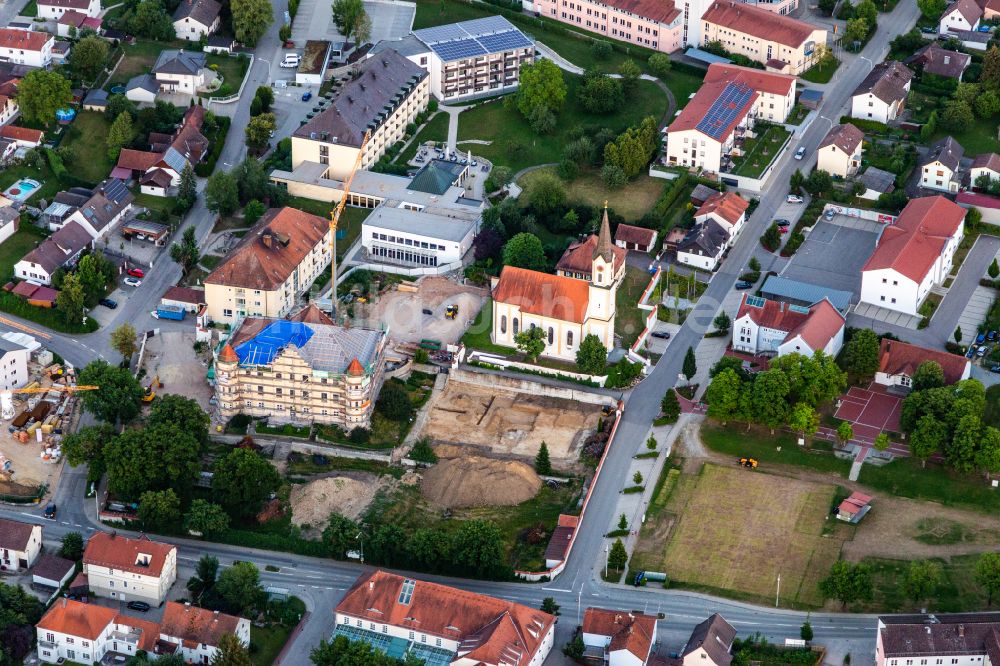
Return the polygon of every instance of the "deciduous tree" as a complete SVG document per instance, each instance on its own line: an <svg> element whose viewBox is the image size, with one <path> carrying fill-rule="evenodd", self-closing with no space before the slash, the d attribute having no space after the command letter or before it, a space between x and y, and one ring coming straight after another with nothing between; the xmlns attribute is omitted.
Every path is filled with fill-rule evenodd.
<svg viewBox="0 0 1000 666"><path fill-rule="evenodd" d="M240 561L223 570L219 576L214 589L229 610L238 614L242 614L247 611L259 609L267 599L260 582L259 570L252 562Z"/></svg>
<svg viewBox="0 0 1000 666"><path fill-rule="evenodd" d="M212 536L228 529L230 522L229 516L220 505L199 498L193 500L189 509L184 518L185 529L191 532L195 532L205 536Z"/></svg>
<svg viewBox="0 0 1000 666"><path fill-rule="evenodd" d="M789 426L803 437L811 437L817 432L819 425L819 416L813 407L805 403L799 402L793 406L789 419Z"/></svg>
<svg viewBox="0 0 1000 666"><path fill-rule="evenodd" d="M264 502L281 485L281 478L276 468L253 449L237 448L232 450L215 464L212 482L213 497L233 515L252 516L259 512Z"/></svg>
<svg viewBox="0 0 1000 666"><path fill-rule="evenodd" d="M233 29L237 40L247 46L251 47L255 46L257 42L266 32L273 20L272 7L268 0L231 0L230 4L232 15Z"/></svg>
<svg viewBox="0 0 1000 666"><path fill-rule="evenodd" d="M936 22L943 12L947 5L946 0L917 0L918 7L924 17L932 21Z"/></svg>
<svg viewBox="0 0 1000 666"><path fill-rule="evenodd" d="M942 568L939 563L928 560L916 560L909 563L907 570L904 585L907 596L915 602L919 603L931 597L942 580Z"/></svg>
<svg viewBox="0 0 1000 666"><path fill-rule="evenodd" d="M350 37L354 35L357 24L361 21L361 17L366 14L362 0L333 0L332 5L332 19L340 34L346 37ZM358 45L362 44L358 41Z"/></svg>
<svg viewBox="0 0 1000 666"><path fill-rule="evenodd" d="M218 642L218 650L210 662L211 666L252 666L252 662L250 656L248 647L244 645L236 635L227 633L222 635Z"/></svg>
<svg viewBox="0 0 1000 666"><path fill-rule="evenodd" d="M962 101L952 100L946 103L943 111L940 117L940 125L945 129L949 131L956 132L968 127L974 123L975 119L973 112L969 104Z"/></svg>
<svg viewBox="0 0 1000 666"><path fill-rule="evenodd" d="M545 348L545 333L541 327L536 327L523 330L515 335L514 338L517 349L526 355L530 361L535 361Z"/></svg>
<svg viewBox="0 0 1000 666"><path fill-rule="evenodd" d="M585 75L582 83L576 92L576 98L585 110L592 114L610 114L620 109L624 103L625 97L624 87L621 79L615 79L604 73L596 71L588 71ZM634 63L626 61L634 67Z"/></svg>
<svg viewBox="0 0 1000 666"><path fill-rule="evenodd" d="M547 266L547 262L541 241L534 234L523 232L511 237L504 246L502 256L504 265L539 271L543 271Z"/></svg>
<svg viewBox="0 0 1000 666"><path fill-rule="evenodd" d="M274 113L263 113L250 119L245 129L246 145L253 151L258 153L264 150L267 146L271 136L276 130L276 119Z"/></svg>
<svg viewBox="0 0 1000 666"><path fill-rule="evenodd" d="M96 477L103 474L104 465L103 456L104 447L116 434L114 428L106 424L101 424L96 426L88 426L66 436L62 444L63 453L68 463L74 467L84 463L97 468L92 471Z"/></svg>
<svg viewBox="0 0 1000 666"><path fill-rule="evenodd" d="M845 609L851 603L872 599L874 589L870 567L863 563L854 564L841 560L833 565L827 578L820 582L820 589L826 597L839 600Z"/></svg>
<svg viewBox="0 0 1000 666"><path fill-rule="evenodd" d="M1000 51L995 44L989 48L984 55L982 70L980 76L980 82L983 87L989 90L1000 90Z"/></svg>
<svg viewBox="0 0 1000 666"><path fill-rule="evenodd" d="M205 201L208 210L223 216L231 215L239 206L239 193L237 181L231 174L221 171L217 171L210 176L204 190Z"/></svg>
<svg viewBox="0 0 1000 666"><path fill-rule="evenodd" d="M140 429L127 429L106 446L105 451L109 489L112 493L125 500L138 500L146 490L163 490L169 488L186 495L200 474L202 448L194 436L172 425L158 425Z"/></svg>
<svg viewBox="0 0 1000 666"><path fill-rule="evenodd" d="M160 396L154 403L146 422L148 427L163 426L173 426L192 436L202 445L207 445L210 417L195 400L178 394L166 394Z"/></svg>
<svg viewBox="0 0 1000 666"><path fill-rule="evenodd" d="M146 491L140 496L138 514L139 519L145 529L154 531L158 531L168 526L176 525L180 517L180 501L173 489L169 488L161 491Z"/></svg>
<svg viewBox="0 0 1000 666"><path fill-rule="evenodd" d="M165 41L173 40L176 36L172 20L160 0L143 0L126 12L121 21L130 34L141 37L146 37L154 40Z"/></svg>
<svg viewBox="0 0 1000 666"><path fill-rule="evenodd" d="M640 173L647 165L658 143L657 121L652 117L647 117L637 126L629 127L614 140L606 145L604 149L605 164L618 167L622 170L627 178L631 179Z"/></svg>
<svg viewBox="0 0 1000 666"><path fill-rule="evenodd" d="M104 69L108 56L109 49L107 41L94 35L88 35L77 42L71 50L68 59L71 68L85 81L93 81Z"/></svg>
<svg viewBox="0 0 1000 666"><path fill-rule="evenodd" d="M853 335L845 347L843 359L844 366L847 371L860 378L869 378L873 377L878 368L879 360L879 338L871 329L858 329Z"/></svg>
<svg viewBox="0 0 1000 666"><path fill-rule="evenodd" d="M783 371L772 369L758 374L753 383L752 390L752 403L755 420L773 429L783 425L787 422L789 416L787 398L789 390L789 383Z"/></svg>
<svg viewBox="0 0 1000 666"><path fill-rule="evenodd" d="M648 59L647 64L649 71L656 77L663 78L668 74L671 69L671 63L669 57L664 53L653 53Z"/></svg>
<svg viewBox="0 0 1000 666"><path fill-rule="evenodd" d="M557 176L550 172L545 171L534 175L527 187L526 199L531 208L540 216L546 216L560 214L565 205L566 201L566 190L564 184Z"/></svg>
<svg viewBox="0 0 1000 666"><path fill-rule="evenodd" d="M988 593L988 605L992 605L992 599L995 593L1000 592L1000 552L985 552L979 556L976 564L975 579Z"/></svg>
<svg viewBox="0 0 1000 666"><path fill-rule="evenodd" d="M69 560L78 561L82 559L84 548L84 540L82 534L78 532L69 532L63 536L60 543L59 556Z"/></svg>
<svg viewBox="0 0 1000 666"><path fill-rule="evenodd" d="M530 119L532 113L536 108L543 107L555 114L561 110L565 101L567 93L567 88L562 72L557 65L547 58L541 58L532 63L525 65L521 68L519 87L514 100L517 109L526 119Z"/></svg>
<svg viewBox="0 0 1000 666"><path fill-rule="evenodd" d="M918 366L912 378L912 390L917 391L944 386L945 382L945 378L944 373L940 365L935 361L925 361Z"/></svg>
<svg viewBox="0 0 1000 666"><path fill-rule="evenodd" d="M62 313L64 318L68 324L77 325L82 323L84 314L85 296L85 291L77 275L69 274L64 278L61 289L56 299L56 306Z"/></svg>
<svg viewBox="0 0 1000 666"><path fill-rule="evenodd" d="M707 415L724 422L737 418L740 412L740 395L743 388L743 384L736 372L731 368L727 368L719 373L714 377L706 390L705 398L708 403Z"/></svg>
<svg viewBox="0 0 1000 666"><path fill-rule="evenodd" d="M119 423L128 423L138 415L143 394L143 390L139 383L127 369L113 366L102 360L94 360L81 370L79 376L79 384L99 386L99 390L80 392L84 408L99 419L113 425ZM64 288L60 295L66 291L64 282ZM67 282L73 276L67 276Z"/></svg>
<svg viewBox="0 0 1000 666"><path fill-rule="evenodd" d="M593 334L588 334L582 340L576 354L576 366L583 374L598 375L604 374L607 363L607 349L597 335Z"/></svg>
<svg viewBox="0 0 1000 666"><path fill-rule="evenodd" d="M376 409L384 416L390 420L400 422L406 422L413 416L414 408L407 392L400 383L393 381L387 381L383 386L376 404Z"/></svg>
<svg viewBox="0 0 1000 666"><path fill-rule="evenodd" d="M111 334L111 347L123 356L123 362L128 362L133 354L137 351L138 347L136 340L136 332L133 326L129 323L125 322L113 330Z"/></svg>
<svg viewBox="0 0 1000 666"><path fill-rule="evenodd" d="M843 443L845 444L851 441L854 437L853 425L848 421L841 421L838 425L836 431L837 438Z"/></svg>
<svg viewBox="0 0 1000 666"><path fill-rule="evenodd" d="M504 539L503 534L494 522L480 520L464 521L454 534L452 550L453 561L459 572L479 578L495 579L510 575L510 568L506 563Z"/></svg>
<svg viewBox="0 0 1000 666"><path fill-rule="evenodd" d="M956 470L967 473L973 471L975 467L975 458L981 434L982 426L980 416L975 413L963 415L959 420L950 441L945 443L944 454L947 461Z"/></svg>

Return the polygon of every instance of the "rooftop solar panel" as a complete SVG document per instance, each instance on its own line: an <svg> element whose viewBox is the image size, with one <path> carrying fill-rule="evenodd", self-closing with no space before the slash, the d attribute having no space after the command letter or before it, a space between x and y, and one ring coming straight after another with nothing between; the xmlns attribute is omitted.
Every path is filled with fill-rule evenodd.
<svg viewBox="0 0 1000 666"><path fill-rule="evenodd" d="M533 43L519 31L512 31L491 35L485 35L479 38L479 42L490 52L496 52L529 47Z"/></svg>
<svg viewBox="0 0 1000 666"><path fill-rule="evenodd" d="M444 61L451 61L465 59L485 55L489 52L475 39L464 39L464 40L445 42L430 46Z"/></svg>
<svg viewBox="0 0 1000 666"><path fill-rule="evenodd" d="M492 16L452 24L422 29L413 31L413 35L433 49L442 59L451 60L478 56L518 48L528 48L534 43L505 18L500 16ZM473 51L468 42L477 43L478 49ZM467 45L462 47L452 45L458 44Z"/></svg>
<svg viewBox="0 0 1000 666"><path fill-rule="evenodd" d="M736 118L746 105L754 93L753 89L745 85L729 82L709 109L702 120L696 125L696 129L717 140L721 140L726 129Z"/></svg>

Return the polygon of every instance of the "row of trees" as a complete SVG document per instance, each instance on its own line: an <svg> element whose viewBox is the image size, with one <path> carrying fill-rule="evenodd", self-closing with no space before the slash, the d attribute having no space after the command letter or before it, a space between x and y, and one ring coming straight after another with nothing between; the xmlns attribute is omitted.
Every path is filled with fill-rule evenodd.
<svg viewBox="0 0 1000 666"><path fill-rule="evenodd" d="M830 356L818 351L811 357L793 353L773 359L768 370L752 375L743 370L739 359L724 357L710 371L711 382L705 393L709 416L724 421L735 420L760 423L772 429L787 425L804 436L810 436L816 432L819 425L818 406L833 399L847 387L847 377Z"/></svg>
<svg viewBox="0 0 1000 666"><path fill-rule="evenodd" d="M173 41L176 35L171 16L179 4L179 0L126 0L123 14L113 22L113 26L133 36L161 41ZM273 21L273 10L268 0L230 0L227 4L231 18L233 33L237 41L252 48L266 32Z"/></svg>
<svg viewBox="0 0 1000 666"><path fill-rule="evenodd" d="M252 202L258 202L252 209L258 211L257 217L263 214L263 209L267 207L281 207L288 201L287 192L271 183L268 178L268 171L263 163L253 158L248 158L228 172L217 171L210 176L204 191L206 206L210 211L221 216L230 216L242 206L247 206ZM262 114L259 118L271 114Z"/></svg>

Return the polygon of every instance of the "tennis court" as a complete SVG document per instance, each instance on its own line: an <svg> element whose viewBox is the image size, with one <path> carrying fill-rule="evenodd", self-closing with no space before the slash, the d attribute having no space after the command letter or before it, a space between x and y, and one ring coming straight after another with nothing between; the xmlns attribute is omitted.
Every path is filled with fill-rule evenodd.
<svg viewBox="0 0 1000 666"><path fill-rule="evenodd" d="M864 443L872 443L881 431L900 432L900 411L902 398L888 393L882 386L872 383L868 388L852 387L840 399L840 403L835 414L837 419L852 422L855 440Z"/></svg>

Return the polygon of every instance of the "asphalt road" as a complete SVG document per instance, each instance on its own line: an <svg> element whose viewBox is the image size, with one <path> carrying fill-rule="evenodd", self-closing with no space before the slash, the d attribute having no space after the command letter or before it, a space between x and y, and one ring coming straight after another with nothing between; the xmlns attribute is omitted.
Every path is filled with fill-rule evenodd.
<svg viewBox="0 0 1000 666"><path fill-rule="evenodd" d="M918 16L915 3L900 3L892 13L880 16L880 31L858 56L849 55L826 90L819 116L784 153L748 227L649 377L631 393L615 443L611 448L565 572L551 583L533 585L418 576L536 606L548 595L562 605L563 615L557 634L557 645L563 644L578 621L578 609L591 605L665 613L661 629L665 645L679 647L694 624L713 612L722 612L743 635L759 631L772 640L796 637L806 614L777 608L764 608L694 593L603 584L596 573L603 564L604 534L614 520L615 498L624 482L630 459L645 439L665 389L675 384L686 348L696 346L757 245L758 239L786 197L788 178L794 168L811 169L817 145L837 119L855 87L884 56L893 37L910 29ZM224 565L236 559L255 561L261 569L265 584L286 587L305 600L313 615L294 639L284 664L307 664L309 650L333 629L332 611L342 594L363 569L362 565L182 539L161 539L178 545L181 562L187 568L203 554L216 555ZM128 320L142 330L162 292L180 278L180 267L162 255L134 296L118 310L114 323L88 336L54 336L45 343L77 367L98 356L117 360L108 343L108 331ZM95 505L84 498L85 472L66 468L54 500L61 506L55 523L40 519L40 509L0 508L1 516L45 524L45 541L50 546L68 531L88 532L105 527L96 522ZM855 651L854 664L870 664L874 643L875 620L872 616L811 613L816 641ZM244 157L243 131L249 118L249 100L255 87L266 82L268 68L278 50L276 33L286 2L273 3L276 21L262 41L246 89L251 92L232 110L233 124L219 163L227 169ZM194 225L200 241L208 236L214 219L200 198L183 226ZM789 157L800 144L807 148L807 159L799 163ZM281 568L275 573L262 571L267 563ZM174 325L168 322L156 322L161 329ZM9 6L0 8L1 20Z"/></svg>

